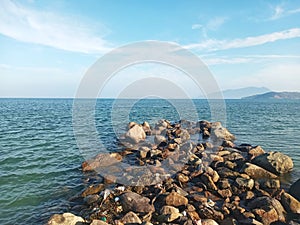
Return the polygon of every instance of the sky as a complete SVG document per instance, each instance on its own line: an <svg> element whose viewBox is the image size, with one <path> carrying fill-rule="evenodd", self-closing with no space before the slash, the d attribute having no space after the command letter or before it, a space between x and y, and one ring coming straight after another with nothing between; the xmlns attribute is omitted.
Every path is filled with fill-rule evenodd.
<svg viewBox="0 0 300 225"><path fill-rule="evenodd" d="M148 1L132 0L120 1L84 0L73 1L55 0L51 1L41 0L34 0L14 1L6 0L0 2L0 97L74 97L83 78L90 67L99 59L118 47L141 41L154 40L177 44L198 56L207 66L221 90L239 88L251 86L266 87L275 91L300 91L300 1L269 0L239 1L202 1L156 0ZM200 96L197 88L186 74L169 66L150 63L130 66L118 72L107 82L99 95L103 97L115 97L136 81L151 77L156 77L171 81L179 86L191 97Z"/></svg>

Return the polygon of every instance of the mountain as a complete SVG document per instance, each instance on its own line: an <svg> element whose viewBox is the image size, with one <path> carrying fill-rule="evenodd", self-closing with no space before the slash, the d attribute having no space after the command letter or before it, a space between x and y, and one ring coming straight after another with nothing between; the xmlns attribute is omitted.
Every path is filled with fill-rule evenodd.
<svg viewBox="0 0 300 225"><path fill-rule="evenodd" d="M263 100L265 99L300 99L300 92L267 92L267 93L255 95L249 96L242 99L245 99Z"/></svg>
<svg viewBox="0 0 300 225"><path fill-rule="evenodd" d="M272 91L271 90L265 87L244 87L246 88L232 89L224 90L222 93L224 97L224 99L240 99L244 97L260 94L268 92ZM220 93L212 93L213 99L215 95L217 97Z"/></svg>

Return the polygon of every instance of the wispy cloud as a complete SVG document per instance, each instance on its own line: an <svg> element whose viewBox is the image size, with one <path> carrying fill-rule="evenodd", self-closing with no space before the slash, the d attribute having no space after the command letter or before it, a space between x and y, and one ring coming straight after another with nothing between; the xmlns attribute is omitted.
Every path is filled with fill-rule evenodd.
<svg viewBox="0 0 300 225"><path fill-rule="evenodd" d="M227 17L215 17L207 21L207 23L203 24L194 24L192 25L192 29L194 30L198 29L202 31L202 34L204 38L207 38L208 34L206 34L210 31L215 31L219 29L228 19Z"/></svg>
<svg viewBox="0 0 300 225"><path fill-rule="evenodd" d="M103 38L103 34L107 31L102 27L102 36L95 33L90 25L85 24L79 21L79 19L73 18L68 18L51 12L43 11L39 11L35 9L28 8L23 5L10 1L0 1L0 34L10 37L19 41L30 43L39 44L69 51L87 53L101 53L109 50L109 43Z"/></svg>
<svg viewBox="0 0 300 225"><path fill-rule="evenodd" d="M300 28L292 28L294 29L290 29L281 31L258 36L252 36L241 39L225 40L223 40L209 39L199 43L187 45L183 47L190 49L209 51L214 51L231 49L242 48L261 45L268 43L273 42L280 40L282 40L296 38L300 37Z"/></svg>
<svg viewBox="0 0 300 225"><path fill-rule="evenodd" d="M278 4L280 5L271 6L271 9L272 13L271 11L272 15L266 20L277 20L284 17L295 14L300 13L300 8L293 9L287 10L289 9L284 8L283 4Z"/></svg>

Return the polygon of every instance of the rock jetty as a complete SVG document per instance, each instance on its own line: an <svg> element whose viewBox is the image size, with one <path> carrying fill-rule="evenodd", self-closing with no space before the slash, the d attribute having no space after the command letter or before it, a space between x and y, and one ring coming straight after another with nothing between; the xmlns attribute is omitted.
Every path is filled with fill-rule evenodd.
<svg viewBox="0 0 300 225"><path fill-rule="evenodd" d="M115 224L113 225L154 224L207 225L241 225L245 224L261 225L300 224L300 179L293 184L289 189L282 187L281 177L293 170L293 162L290 157L279 152L266 152L262 147L245 144L236 145L235 141L236 137L218 122L210 122L206 121L192 122L184 120L172 123L166 120L160 120L152 127L146 122L139 124L132 122L128 124L126 133L119 139L122 151L100 154L82 163L82 170L90 179L91 183L77 196L71 200L73 205L69 213L52 215L47 224L52 225L78 225L83 224L100 225Z"/></svg>

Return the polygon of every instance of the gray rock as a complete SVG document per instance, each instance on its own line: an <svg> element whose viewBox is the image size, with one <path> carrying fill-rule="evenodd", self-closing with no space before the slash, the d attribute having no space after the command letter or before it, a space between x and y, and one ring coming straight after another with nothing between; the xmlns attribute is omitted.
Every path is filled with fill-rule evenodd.
<svg viewBox="0 0 300 225"><path fill-rule="evenodd" d="M289 172L293 169L293 162L291 158L290 157L279 152L269 152L271 153L266 153L258 156L253 159L252 162L253 163L275 174L283 174Z"/></svg>
<svg viewBox="0 0 300 225"><path fill-rule="evenodd" d="M223 127L220 122L213 122L215 123L211 123L211 138L215 139L216 140L221 140L232 141L236 139L234 135L229 132L228 129Z"/></svg>
<svg viewBox="0 0 300 225"><path fill-rule="evenodd" d="M122 194L120 197L120 202L125 212L134 211L132 212L148 213L154 211L154 206L149 203L150 201L151 200L138 194L133 192L129 192Z"/></svg>

